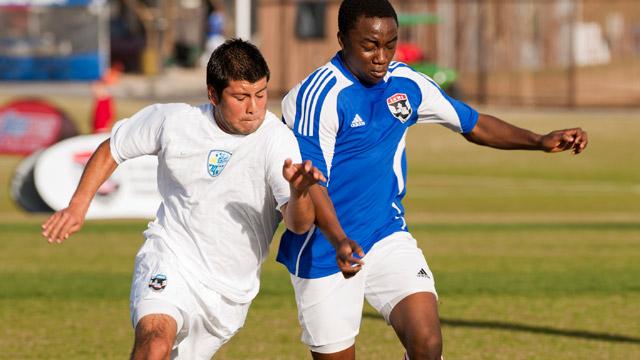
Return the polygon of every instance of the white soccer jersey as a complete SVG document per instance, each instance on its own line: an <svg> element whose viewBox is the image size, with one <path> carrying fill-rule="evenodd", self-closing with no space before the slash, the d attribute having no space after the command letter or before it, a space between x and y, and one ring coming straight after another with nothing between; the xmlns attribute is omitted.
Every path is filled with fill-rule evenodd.
<svg viewBox="0 0 640 360"><path fill-rule="evenodd" d="M284 159L291 158L295 164L301 161L297 143L291 131L268 111L264 122L254 133L247 135L233 135L223 132L217 125L212 115L212 105L208 104L196 107L185 104L156 104L142 110L130 118L115 123L111 136L111 153L117 163L147 154L158 156L158 188L163 200L158 210L156 220L150 223L145 235L147 239L153 238L160 248L156 250L172 253L184 272L232 300L241 303L251 301L258 292L260 266L266 257L270 243L281 217L277 209L288 201L290 194L289 183L281 176Z"/></svg>

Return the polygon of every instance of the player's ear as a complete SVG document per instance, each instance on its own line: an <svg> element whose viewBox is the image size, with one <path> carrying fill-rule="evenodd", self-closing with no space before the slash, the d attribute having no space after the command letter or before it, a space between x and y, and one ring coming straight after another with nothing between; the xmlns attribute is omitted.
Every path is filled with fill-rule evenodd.
<svg viewBox="0 0 640 360"><path fill-rule="evenodd" d="M215 90L212 85L208 85L207 87L208 97L211 103L215 106L217 106L219 103L219 99Z"/></svg>
<svg viewBox="0 0 640 360"><path fill-rule="evenodd" d="M343 48L344 50L344 46L343 35L339 30L337 33L337 37L339 44L342 50Z"/></svg>

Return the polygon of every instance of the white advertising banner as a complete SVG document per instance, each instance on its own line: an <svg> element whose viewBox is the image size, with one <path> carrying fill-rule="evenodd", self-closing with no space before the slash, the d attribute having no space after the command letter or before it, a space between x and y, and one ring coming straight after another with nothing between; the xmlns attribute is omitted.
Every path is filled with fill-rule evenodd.
<svg viewBox="0 0 640 360"><path fill-rule="evenodd" d="M157 187L157 156L144 156L139 158L126 161L119 166L113 174L99 189L91 204L87 214L87 219L142 218L154 218L161 200ZM93 134L73 137L60 142L42 152L37 160L34 171L34 177L36 189L45 203L55 210L59 210L66 207L77 186L84 168L90 157L100 143L108 138L108 134Z"/></svg>

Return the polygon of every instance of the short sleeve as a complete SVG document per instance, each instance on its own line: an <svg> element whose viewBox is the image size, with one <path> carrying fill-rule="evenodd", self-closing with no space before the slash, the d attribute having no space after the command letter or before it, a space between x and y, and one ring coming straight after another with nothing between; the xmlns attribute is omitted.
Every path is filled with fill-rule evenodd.
<svg viewBox="0 0 640 360"><path fill-rule="evenodd" d="M111 133L110 144L111 153L115 161L119 164L130 159L145 155L155 155L159 152L161 145L160 137L164 125L165 115L161 105L157 104L146 107L131 117L127 119L120 120L114 125Z"/></svg>
<svg viewBox="0 0 640 360"><path fill-rule="evenodd" d="M396 70L399 76L408 78L415 82L420 90L421 95L420 104L418 108L418 114L417 123L438 123L454 131L462 133L468 133L474 128L478 118L478 112L474 109L465 103L449 96L431 79L427 76L417 72L407 66L403 66Z"/></svg>
<svg viewBox="0 0 640 360"><path fill-rule="evenodd" d="M311 160L330 182L337 132L339 128L339 118L337 108L337 95L340 88L336 86L337 81L334 72L328 68L320 68L288 93L283 100L282 105L283 121L294 133L303 160ZM328 186L328 182L318 182L323 186Z"/></svg>
<svg viewBox="0 0 640 360"><path fill-rule="evenodd" d="M277 203L277 209L289 201L290 195L290 189L289 184L282 174L282 168L285 160L290 159L295 163L301 163L302 161L296 140L292 132L280 124L278 124L278 130L272 139L267 156L267 180Z"/></svg>

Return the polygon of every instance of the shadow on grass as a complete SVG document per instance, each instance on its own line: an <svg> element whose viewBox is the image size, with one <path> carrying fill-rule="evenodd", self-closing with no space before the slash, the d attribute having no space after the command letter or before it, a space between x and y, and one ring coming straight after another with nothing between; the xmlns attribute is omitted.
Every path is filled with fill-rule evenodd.
<svg viewBox="0 0 640 360"><path fill-rule="evenodd" d="M477 320L469 320L445 318L441 318L440 321L443 327L460 327L480 329L486 329L501 330L525 332L539 334L569 337L610 342L640 344L640 338L621 335L608 333L595 332L582 330L564 329L559 329L550 327L520 324L495 321ZM363 316L367 318L374 319L384 320L381 316L375 313L364 312Z"/></svg>

